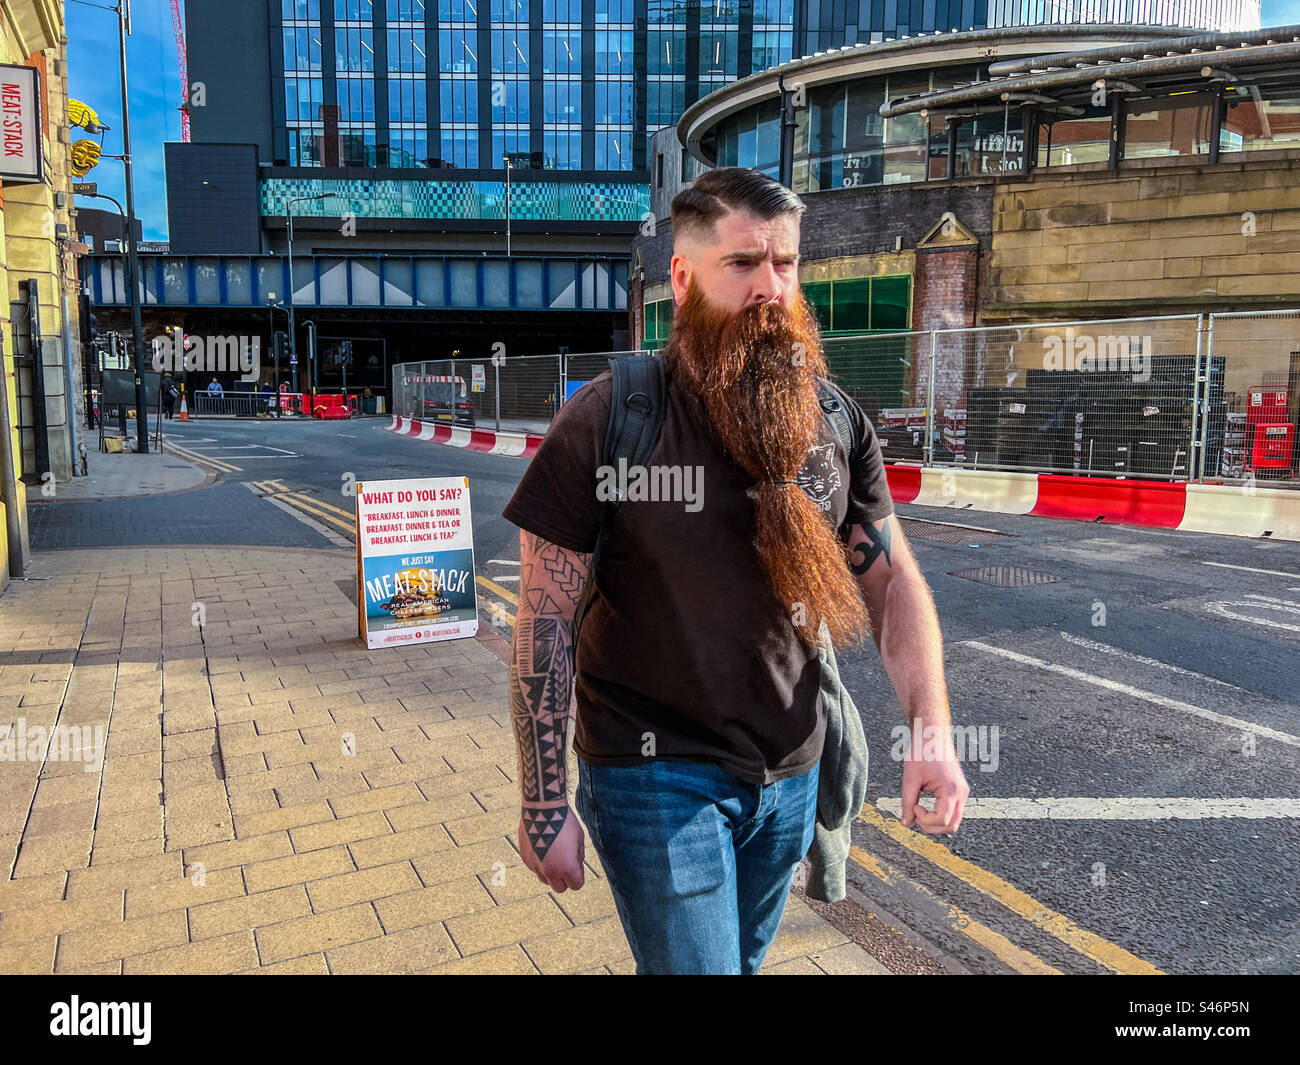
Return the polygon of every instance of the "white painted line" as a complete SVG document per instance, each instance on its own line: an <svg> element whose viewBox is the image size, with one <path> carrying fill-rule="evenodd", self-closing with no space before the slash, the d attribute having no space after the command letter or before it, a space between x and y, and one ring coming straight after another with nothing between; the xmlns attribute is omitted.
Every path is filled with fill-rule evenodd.
<svg viewBox="0 0 1300 1065"><path fill-rule="evenodd" d="M1206 561L1202 561L1202 564L1222 568L1228 568L1269 575L1281 576L1296 579L1300 579L1300 573L1262 569L1237 565Z"/></svg>
<svg viewBox="0 0 1300 1065"><path fill-rule="evenodd" d="M498 582L515 582L521 579L520 575L515 574L513 575L494 575L492 579Z"/></svg>
<svg viewBox="0 0 1300 1065"><path fill-rule="evenodd" d="M1300 632L1300 625L1292 624L1241 614L1227 608L1233 606L1279 609L1266 604L1239 602L1216 602L1206 604L1206 609L1210 612L1219 616L1292 632Z"/></svg>
<svg viewBox="0 0 1300 1065"><path fill-rule="evenodd" d="M1101 677L977 641L962 641L958 646L966 646L1077 680L1085 683L1157 705L1176 710L1236 729L1300 748L1300 737L1282 732L1251 722L1236 718Z"/></svg>
<svg viewBox="0 0 1300 1065"><path fill-rule="evenodd" d="M490 564L499 564L503 565L520 566L522 562L518 560L498 559L491 559L487 561Z"/></svg>
<svg viewBox="0 0 1300 1065"><path fill-rule="evenodd" d="M272 496L264 496L265 501L278 508L317 532L338 547L354 551L355 545L321 523L308 516L302 511Z"/></svg>
<svg viewBox="0 0 1300 1065"><path fill-rule="evenodd" d="M1284 798L1226 798L1220 799L1117 797L1076 797L1064 798L1042 797L1038 798L969 798L963 808L963 822L970 819L1051 820L1191 820L1225 818L1259 819L1300 817L1300 800ZM901 799L883 797L874 804L881 810L901 817Z"/></svg>
<svg viewBox="0 0 1300 1065"><path fill-rule="evenodd" d="M1239 691L1246 691L1239 687L1206 675L1102 643L1073 635L1062 631L1060 635L1068 642L1095 651L1121 657L1145 665L1158 668Z"/></svg>
<svg viewBox="0 0 1300 1065"><path fill-rule="evenodd" d="M1290 612L1300 613L1300 602L1293 601L1251 593L1245 593L1243 597L1247 599L1259 601Z"/></svg>

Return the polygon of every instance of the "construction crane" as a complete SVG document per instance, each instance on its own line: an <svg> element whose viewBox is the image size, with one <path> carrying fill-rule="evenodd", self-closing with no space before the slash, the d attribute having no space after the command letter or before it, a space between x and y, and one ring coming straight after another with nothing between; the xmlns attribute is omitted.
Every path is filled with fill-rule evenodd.
<svg viewBox="0 0 1300 1065"><path fill-rule="evenodd" d="M185 40L180 10L180 0L170 0L171 16L177 51L181 88L181 103L178 109L181 113L182 141L188 143L190 139L189 89Z"/></svg>

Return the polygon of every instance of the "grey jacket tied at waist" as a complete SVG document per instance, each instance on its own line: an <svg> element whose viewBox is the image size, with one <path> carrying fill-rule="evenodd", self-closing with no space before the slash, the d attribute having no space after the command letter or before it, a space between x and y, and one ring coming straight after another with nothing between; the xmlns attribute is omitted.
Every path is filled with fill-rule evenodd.
<svg viewBox="0 0 1300 1065"><path fill-rule="evenodd" d="M822 664L821 691L827 715L825 742L819 768L818 808L813 841L807 856L811 867L805 892L811 899L832 903L840 901L846 896L846 863L851 844L851 826L866 798L869 755L867 743L857 708L841 680L829 632L823 622L819 635L819 656Z"/></svg>

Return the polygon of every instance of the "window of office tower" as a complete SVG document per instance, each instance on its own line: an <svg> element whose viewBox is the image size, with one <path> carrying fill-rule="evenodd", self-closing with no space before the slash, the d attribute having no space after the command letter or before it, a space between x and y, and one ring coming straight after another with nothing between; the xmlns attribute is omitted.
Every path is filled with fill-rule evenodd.
<svg viewBox="0 0 1300 1065"><path fill-rule="evenodd" d="M687 0L647 0L647 29L646 40L647 76L646 157L651 158L653 133L678 119L685 107L686 69L685 57Z"/></svg>
<svg viewBox="0 0 1300 1065"><path fill-rule="evenodd" d="M321 108L323 103L322 51L319 0L281 0L281 28L284 81L284 104L283 121L286 128L289 165L317 166L323 163L320 153L324 130Z"/></svg>
<svg viewBox="0 0 1300 1065"><path fill-rule="evenodd" d="M339 160L327 160L325 165L374 166L376 162L375 90L374 11L372 0L334 0L334 57L336 84L336 100L339 117Z"/></svg>
<svg viewBox="0 0 1300 1065"><path fill-rule="evenodd" d="M386 165L396 167L427 167L426 52L423 0L387 0L387 72L389 139Z"/></svg>
<svg viewBox="0 0 1300 1065"><path fill-rule="evenodd" d="M543 106L543 167L550 169L579 169L582 164L582 49L581 0L543 0L542 60Z"/></svg>
<svg viewBox="0 0 1300 1065"><path fill-rule="evenodd" d="M527 166L530 149L529 122L529 0L491 0L491 72L492 156L487 165L494 169L504 168L507 154L515 166Z"/></svg>
<svg viewBox="0 0 1300 1065"><path fill-rule="evenodd" d="M595 168L599 170L630 170L633 164L634 83L633 79L634 29L633 0L595 0L595 94L594 98Z"/></svg>
<svg viewBox="0 0 1300 1065"><path fill-rule="evenodd" d="M793 0L754 0L751 68L747 73L753 73L791 60L793 47Z"/></svg>
<svg viewBox="0 0 1300 1065"><path fill-rule="evenodd" d="M739 48L739 0L703 0L700 10L699 68L699 86L696 100L736 79Z"/></svg>
<svg viewBox="0 0 1300 1065"><path fill-rule="evenodd" d="M443 165L464 168L477 168L479 164L478 107L477 0L438 0L439 79L438 84L440 122L440 159Z"/></svg>

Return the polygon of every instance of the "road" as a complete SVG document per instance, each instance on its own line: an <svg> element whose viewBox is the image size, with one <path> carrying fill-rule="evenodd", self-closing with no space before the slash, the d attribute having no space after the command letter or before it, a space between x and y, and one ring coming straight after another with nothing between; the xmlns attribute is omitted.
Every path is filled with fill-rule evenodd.
<svg viewBox="0 0 1300 1065"><path fill-rule="evenodd" d="M955 972L1042 972L1295 973L1300 965L1300 544L905 506L898 508L939 607L954 722L970 742L964 763L972 794L961 828L953 837L929 837L897 824L901 771L896 730L904 718L873 647L841 656L841 671L859 706L871 751L870 790L849 868L851 897L898 928L942 967ZM350 545L351 485L360 480L453 475L470 477L476 564L485 617L508 633L518 581L517 529L499 516L526 463L402 438L386 432L387 418L340 423L199 422L169 427L172 442L214 471L214 484L177 495L96 503L32 503L32 544L38 548L120 543L240 543L324 548Z"/></svg>

